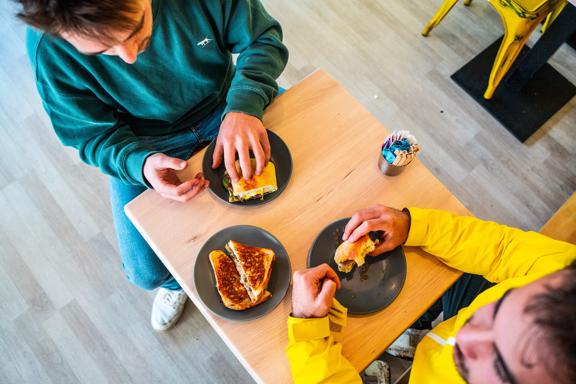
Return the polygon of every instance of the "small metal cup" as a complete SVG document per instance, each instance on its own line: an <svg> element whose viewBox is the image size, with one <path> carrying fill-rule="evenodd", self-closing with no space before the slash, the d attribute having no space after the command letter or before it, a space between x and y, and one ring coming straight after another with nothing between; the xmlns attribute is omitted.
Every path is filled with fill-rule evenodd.
<svg viewBox="0 0 576 384"><path fill-rule="evenodd" d="M378 162L378 166L381 172L385 175L390 176L394 176L399 174L404 170L405 166L398 166L387 163L389 162L381 155L383 154L379 154Z"/></svg>

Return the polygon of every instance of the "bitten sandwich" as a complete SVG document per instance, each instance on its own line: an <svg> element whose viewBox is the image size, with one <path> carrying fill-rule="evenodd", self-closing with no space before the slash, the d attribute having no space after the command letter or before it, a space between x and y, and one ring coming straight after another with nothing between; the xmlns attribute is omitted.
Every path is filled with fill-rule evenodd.
<svg viewBox="0 0 576 384"><path fill-rule="evenodd" d="M364 264L366 255L375 250L378 240L373 241L367 233L355 242L344 241L336 250L334 259L338 266L339 271L347 273L351 271L354 267L356 265L360 267Z"/></svg>
<svg viewBox="0 0 576 384"><path fill-rule="evenodd" d="M226 171L224 176L223 183L229 194L229 202L245 201L252 199L263 199L264 195L277 191L276 171L274 164L269 161L260 175L255 175L250 179L241 178L237 181L232 181ZM241 171L239 161L236 159L236 167L239 173ZM256 168L256 161L251 159L252 168Z"/></svg>
<svg viewBox="0 0 576 384"><path fill-rule="evenodd" d="M226 245L229 255L220 250L215 250L210 253L209 257L216 279L216 287L224 305L228 308L236 310L244 310L255 306L271 298L271 293L266 289L271 276L272 266L275 256L274 252L270 249L249 246L231 240Z"/></svg>

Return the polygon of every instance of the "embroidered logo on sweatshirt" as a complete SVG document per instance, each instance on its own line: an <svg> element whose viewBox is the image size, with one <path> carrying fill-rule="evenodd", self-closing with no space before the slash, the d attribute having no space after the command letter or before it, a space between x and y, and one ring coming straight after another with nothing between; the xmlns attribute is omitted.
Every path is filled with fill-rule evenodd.
<svg viewBox="0 0 576 384"><path fill-rule="evenodd" d="M203 48L209 44L213 39L208 39L210 38L206 37L205 38L197 43L197 47L198 46L202 48Z"/></svg>

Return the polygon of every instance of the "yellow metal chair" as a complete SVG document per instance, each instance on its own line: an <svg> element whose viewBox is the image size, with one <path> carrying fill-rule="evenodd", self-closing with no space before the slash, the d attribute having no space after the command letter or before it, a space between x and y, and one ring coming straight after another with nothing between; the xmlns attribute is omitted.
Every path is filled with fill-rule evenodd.
<svg viewBox="0 0 576 384"><path fill-rule="evenodd" d="M526 41L534 30L543 20L549 16L545 25L544 29L562 9L566 4L568 0L487 0L501 16L504 28L504 36L492 68L486 90L484 94L484 99L491 99L497 87L512 65L521 51ZM446 0L422 32L422 36L427 36L430 32L446 15L459 0ZM464 5L469 5L472 0L464 0Z"/></svg>

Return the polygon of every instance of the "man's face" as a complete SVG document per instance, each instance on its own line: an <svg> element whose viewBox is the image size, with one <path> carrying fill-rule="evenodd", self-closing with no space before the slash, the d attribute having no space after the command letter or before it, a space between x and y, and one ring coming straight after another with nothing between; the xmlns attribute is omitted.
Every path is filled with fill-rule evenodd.
<svg viewBox="0 0 576 384"><path fill-rule="evenodd" d="M557 283L561 279L557 273L538 280L526 286L510 290L498 301L479 308L463 327L458 332L456 336L456 344L454 348L454 359L460 375L469 383L542 383L553 382L541 361L543 355L539 350L545 340L531 321L531 316L524 314L524 308L534 296L545 291L545 285Z"/></svg>
<svg viewBox="0 0 576 384"><path fill-rule="evenodd" d="M117 56L127 63L132 64L137 60L137 56L145 50L149 44L152 32L152 15L151 4L149 0L136 0L139 5L140 11L133 15L127 16L134 19L135 27L132 31L111 31L111 35L113 35L119 43L112 44L112 45L80 35L63 32L60 36L74 46L80 52L87 55L92 55L101 54Z"/></svg>

